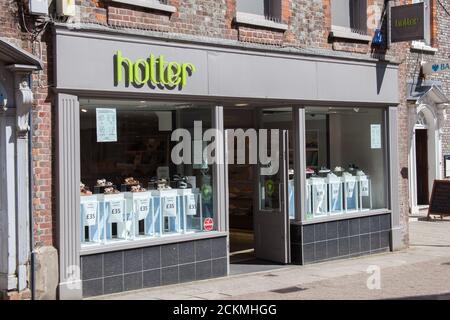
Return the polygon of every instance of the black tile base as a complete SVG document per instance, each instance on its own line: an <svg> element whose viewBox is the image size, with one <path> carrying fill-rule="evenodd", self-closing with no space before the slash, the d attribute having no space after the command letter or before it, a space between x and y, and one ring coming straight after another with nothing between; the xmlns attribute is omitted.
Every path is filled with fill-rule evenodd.
<svg viewBox="0 0 450 320"><path fill-rule="evenodd" d="M83 297L88 297L158 286L226 276L227 272L227 250L226 237L188 241L172 244L155 246L144 248L81 256L81 272L83 291Z"/></svg>
<svg viewBox="0 0 450 320"><path fill-rule="evenodd" d="M391 218L390 214L379 215L341 220L337 222L333 221L307 225L291 224L291 242L291 259L293 264L308 264L316 262L353 257L390 251L391 223Z"/></svg>

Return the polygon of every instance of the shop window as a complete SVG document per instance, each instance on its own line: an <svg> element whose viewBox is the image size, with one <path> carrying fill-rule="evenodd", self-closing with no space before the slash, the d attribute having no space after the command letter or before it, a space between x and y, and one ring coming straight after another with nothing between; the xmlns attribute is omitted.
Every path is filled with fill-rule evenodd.
<svg viewBox="0 0 450 320"><path fill-rule="evenodd" d="M245 0L237 0L236 3L237 11L239 12L261 16L262 16L269 20L277 21L281 21L281 0L251 0L253 1Z"/></svg>
<svg viewBox="0 0 450 320"><path fill-rule="evenodd" d="M359 0L341 0L337 1L335 0L331 2L332 28L335 30L346 31L350 33L356 33L364 35L368 34L367 33L367 1Z"/></svg>
<svg viewBox="0 0 450 320"><path fill-rule="evenodd" d="M387 208L387 184L385 132L384 111L379 109L371 108L338 108L308 107L306 111L305 145L307 170L306 175L306 191L305 199L307 220L368 211Z"/></svg>
<svg viewBox="0 0 450 320"><path fill-rule="evenodd" d="M81 238L84 245L95 244L105 244L121 241L130 241L196 233L214 230L214 184L213 163L201 157L207 145L203 138L203 133L212 126L212 109L207 106L179 103L91 100L80 100L80 137L81 179L80 191L81 213ZM173 159L172 152L182 140L185 147L190 146L191 156L186 148L181 154L186 159L182 162ZM178 128L189 134L173 141L172 132Z"/></svg>

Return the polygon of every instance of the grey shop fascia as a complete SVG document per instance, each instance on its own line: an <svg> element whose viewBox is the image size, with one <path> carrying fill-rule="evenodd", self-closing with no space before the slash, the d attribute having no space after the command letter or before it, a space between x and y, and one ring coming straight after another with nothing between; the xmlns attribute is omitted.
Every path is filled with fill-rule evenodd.
<svg viewBox="0 0 450 320"><path fill-rule="evenodd" d="M211 263L225 263L225 276L229 269L229 256L214 258L214 248L227 248L229 236L227 210L227 169L222 165L214 165L214 221L217 231L142 241L90 249L80 247L80 112L79 99L88 97L115 98L135 100L156 99L161 100L208 101L216 104L212 111L213 126L224 130L223 115L227 102L273 103L292 106L295 161L295 172L305 172L306 165L302 159L305 152L305 106L342 106L383 108L386 116L386 134L388 161L388 202L386 210L379 212L368 212L307 223L305 209L299 197L295 201L295 219L282 218L281 231L284 236L283 263L303 263L301 251L305 250L301 237L292 241L288 234L305 232L317 223L381 215L388 218L391 237L390 250L397 248L401 240L399 215L398 186L399 179L397 141L398 68L396 64L352 57L339 58L331 56L312 55L283 49L269 50L257 46L244 48L235 43L213 45L204 43L162 39L150 36L137 36L110 30L70 29L60 25L55 28L54 36L56 61L55 70L57 105L56 157L57 165L57 205L59 261L59 294L61 299L81 299L88 281L83 274L82 263L91 257L102 257L115 252L126 252L132 249L185 244L190 242L207 244L212 252ZM306 191L305 179L295 178L295 188L302 194ZM225 142L219 141L216 146L219 155L225 156ZM74 273L74 266L82 269L80 273ZM106 275L98 275L105 284ZM295 250L290 242L296 242Z"/></svg>

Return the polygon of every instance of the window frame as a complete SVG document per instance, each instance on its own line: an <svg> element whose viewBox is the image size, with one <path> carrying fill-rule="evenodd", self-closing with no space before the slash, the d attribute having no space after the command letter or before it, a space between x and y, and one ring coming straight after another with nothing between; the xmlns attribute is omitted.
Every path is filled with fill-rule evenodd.
<svg viewBox="0 0 450 320"><path fill-rule="evenodd" d="M415 40L411 42L411 49L414 49L424 51L435 52L438 50L433 47L431 42L432 36L432 29L431 25L433 17L432 18L433 13L431 9L431 0L412 0L412 4L424 2L424 11L425 9L424 15L425 19L424 24L424 40Z"/></svg>
<svg viewBox="0 0 450 320"><path fill-rule="evenodd" d="M119 3L134 6L140 7L157 10L170 13L174 13L177 12L177 7L163 3L168 1L166 0L161 1L159 0L110 0L110 2L115 3Z"/></svg>
<svg viewBox="0 0 450 320"><path fill-rule="evenodd" d="M358 9L354 8L352 13L352 8L349 7L346 13L348 16L349 26L344 26L337 24L333 21L333 15L338 14L333 10L333 6L332 1L330 6L331 24L331 29L330 36L334 38L341 38L354 40L365 41L370 42L371 38L368 34L368 29L366 24L367 20L367 0L364 4L364 6ZM359 13L365 8L366 16L365 20ZM358 21L355 21L355 17L359 17ZM349 5L350 3L354 0L349 0ZM357 3L359 4L362 2L358 1Z"/></svg>
<svg viewBox="0 0 450 320"><path fill-rule="evenodd" d="M392 163L394 154L392 154L391 145L396 143L395 138L391 134L391 120L389 114L389 107L366 107L376 109L382 111L383 125L383 133L382 137L383 149L383 161L384 159L383 169L385 172L384 182L385 188L384 193L385 203L386 207L382 208L372 209L365 211L358 211L335 215L329 215L308 220L305 203L307 180L306 175L302 175L298 178L298 182L294 182L296 186L305 196L296 197L295 209L296 207L295 219L290 221L303 225L314 224L332 221L348 220L348 219L371 216L389 213L393 214L396 209L392 207L395 205L395 199L392 198L392 186L391 182L392 172ZM295 164L295 169L299 172L304 172L306 168L306 109L309 107L316 107L316 105L311 104L299 106L294 108L294 116L296 121L295 130L295 154L300 161Z"/></svg>
<svg viewBox="0 0 450 320"><path fill-rule="evenodd" d="M223 199L224 189L223 189L225 177L224 165L217 162L211 165L211 171L213 191L213 208L214 230L208 231L192 232L158 236L159 237L146 237L129 240L123 240L107 242L91 243L83 243L80 238L78 242L80 256L94 254L133 249L162 245L181 242L223 237L228 235L228 227L226 223L226 219L223 215L225 203ZM223 132L223 107L219 104L212 101L205 106L196 108L198 110L205 108L210 109L211 115L211 127ZM224 155L224 144L221 139L216 145L216 152ZM81 211L78 220L79 220L75 227L76 234L81 234ZM76 97L78 101L93 99L93 96L87 96L81 95ZM185 99L185 103L206 103L203 101ZM129 98L124 98L123 101L134 101L137 99ZM78 103L78 113L80 113L82 108ZM159 99L160 103L171 100ZM77 196L80 201L82 195L78 194ZM100 99L108 99L108 97L103 97ZM77 157L81 159L80 153ZM82 118L79 118L80 123Z"/></svg>
<svg viewBox="0 0 450 320"><path fill-rule="evenodd" d="M250 12L240 11L239 10L237 1L236 4L235 23L266 28L282 31L284 32L288 29L288 25L282 22L282 0L257 0L264 2L264 15L259 14ZM272 12L276 9L267 9L267 7L273 7L274 3L277 3L278 17L271 17L272 13L268 15L265 10ZM239 1L249 1L247 0L236 0ZM272 5L268 5L269 1Z"/></svg>

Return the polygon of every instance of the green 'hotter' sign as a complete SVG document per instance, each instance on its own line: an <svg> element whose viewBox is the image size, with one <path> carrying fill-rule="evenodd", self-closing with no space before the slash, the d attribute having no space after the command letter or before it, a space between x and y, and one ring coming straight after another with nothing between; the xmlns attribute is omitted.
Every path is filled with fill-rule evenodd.
<svg viewBox="0 0 450 320"><path fill-rule="evenodd" d="M164 55L155 56L151 53L147 59L141 58L134 61L124 56L120 50L115 53L114 60L114 66L115 70L114 75L114 81L116 86L123 82L126 86L131 85L140 87L146 84L150 86L155 86L174 87L178 86L183 87L187 82L187 78L191 76L196 70L194 64L188 62L184 63L181 63L173 61L166 61Z"/></svg>

